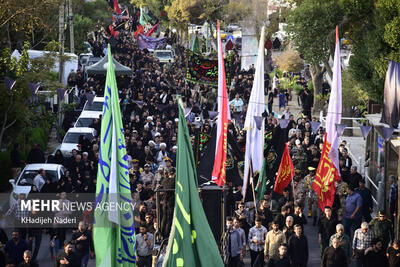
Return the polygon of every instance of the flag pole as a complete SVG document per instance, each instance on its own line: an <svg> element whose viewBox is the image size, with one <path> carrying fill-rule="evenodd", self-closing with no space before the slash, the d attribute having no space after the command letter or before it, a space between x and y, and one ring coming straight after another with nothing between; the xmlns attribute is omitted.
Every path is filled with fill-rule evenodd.
<svg viewBox="0 0 400 267"><path fill-rule="evenodd" d="M255 191L254 184L254 180L252 166L252 159L250 158L249 170L249 174L250 178L249 176L250 179L249 179L252 186L252 190L254 206L256 214L256 217L258 217L258 212L256 202ZM244 201L244 195L243 197L243 203Z"/></svg>

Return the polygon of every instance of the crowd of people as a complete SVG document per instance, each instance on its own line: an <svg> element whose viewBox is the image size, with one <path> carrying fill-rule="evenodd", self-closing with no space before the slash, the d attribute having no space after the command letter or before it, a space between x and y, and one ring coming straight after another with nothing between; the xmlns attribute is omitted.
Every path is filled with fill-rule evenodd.
<svg viewBox="0 0 400 267"><path fill-rule="evenodd" d="M221 251L228 266L239 267L248 248L250 251L252 266L263 266L265 260L272 266L307 266L309 251L307 238L304 234L304 226L309 220L317 227L323 267L346 266L354 259L358 266L400 266L400 253L398 242L393 239L393 225L384 212L380 212L378 218L371 219L372 205L371 193L349 157L345 140L340 146L340 169L342 180L337 182L335 200L333 207L325 207L323 214L319 210L317 196L311 187L322 150L324 133L323 129L313 132L309 121L317 121L311 117L312 94L307 88L306 81L303 77L297 82L304 87L300 95L303 116L296 120L287 105L288 97L281 90L279 81L265 72L265 85L267 100L264 114L267 118L265 127L272 130L280 126L276 117L289 119L287 130L288 144L296 173L291 185L285 188L282 196L267 190L264 195L264 199L254 206L253 202L242 202L241 185L227 184L228 190L233 192L229 200L226 222L227 230ZM181 95L185 106L191 109L188 116L189 132L193 138L196 130L209 134L215 122L209 116L209 111L216 110L216 89L211 86L188 83L185 79L186 64L183 47L176 43L171 43L177 54L173 62L162 64L146 50L140 50L130 31L121 30L112 49L113 55L116 60L134 70L131 76L117 78L129 167L129 175L133 201L137 248L138 266L151 266L153 246L155 242L168 238L173 215L177 142L177 108L176 95ZM101 117L90 126L97 130L97 135L93 140L81 139L78 150L74 149L71 157L67 158L58 150L49 161L66 167L65 175L57 182L50 179L42 169L35 178L32 192L60 194L62 200L68 193L95 193L98 161ZM86 216L76 229L47 229L51 241L48 245L51 257L55 259L55 266L87 266L88 260L94 256L90 216ZM247 70L241 70L240 57L235 55L232 68L232 81L229 87L229 104L234 118L229 127L236 130L237 143L242 152L246 148L243 126L254 77L254 65ZM5 245L2 259L5 266L34 266L41 243L43 231L18 229L12 232L12 237L9 241L3 231L1 243ZM68 84L75 89L78 108L85 105L87 93L102 96L104 92L105 76L86 77L83 69L79 69L68 77ZM28 158L28 163L41 163L45 159L37 145ZM272 107L275 98L282 99L283 113L274 112ZM13 167L21 166L16 145L12 157ZM106 40L96 40L96 50L100 53L105 48ZM64 129L70 128L71 119L67 117L64 122ZM156 194L159 194L161 208L157 209ZM394 188L392 199L398 199ZM10 214L15 211L15 207L10 207ZM307 205L309 213L303 214Z"/></svg>

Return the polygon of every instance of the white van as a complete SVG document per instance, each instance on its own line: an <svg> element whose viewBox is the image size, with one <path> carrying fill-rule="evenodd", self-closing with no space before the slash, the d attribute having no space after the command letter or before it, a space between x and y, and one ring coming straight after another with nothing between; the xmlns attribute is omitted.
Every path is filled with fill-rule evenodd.
<svg viewBox="0 0 400 267"><path fill-rule="evenodd" d="M89 111L86 110L82 111L78 119L77 120L74 125L74 128L87 127L88 127L93 123L94 119L99 119L100 115L102 115L102 112L100 111Z"/></svg>
<svg viewBox="0 0 400 267"><path fill-rule="evenodd" d="M87 100L83 108L83 111L96 111L101 112L103 111L104 97L98 97L96 96L93 101L93 104L91 105L90 106Z"/></svg>

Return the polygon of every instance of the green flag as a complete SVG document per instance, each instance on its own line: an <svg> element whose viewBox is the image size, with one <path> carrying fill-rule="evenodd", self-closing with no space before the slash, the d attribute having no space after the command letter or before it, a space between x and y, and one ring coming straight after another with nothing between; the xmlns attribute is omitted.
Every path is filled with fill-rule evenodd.
<svg viewBox="0 0 400 267"><path fill-rule="evenodd" d="M99 150L99 159L96 190L96 200L94 209L95 220L93 234L97 267L114 267L118 266L125 267L136 265L134 221L129 180L127 158L118 93L110 45L108 45L108 64L104 97L103 115L101 125L101 136Z"/></svg>
<svg viewBox="0 0 400 267"><path fill-rule="evenodd" d="M264 193L266 189L266 160L264 157L264 159L261 170L259 176L257 184L255 190L257 192L256 199L260 201L263 199Z"/></svg>
<svg viewBox="0 0 400 267"><path fill-rule="evenodd" d="M178 150L177 153L177 167L175 189L175 200L174 215L166 256L163 263L163 267L167 266L172 267L184 267L182 266L193 267L199 266L208 267L222 267L223 263L217 246L207 220L199 197L197 185L196 168L189 133L180 98L179 100Z"/></svg>
<svg viewBox="0 0 400 267"><path fill-rule="evenodd" d="M200 43L200 41L197 35L195 35L192 45L191 49L194 53L201 54Z"/></svg>
<svg viewBox="0 0 400 267"><path fill-rule="evenodd" d="M145 12L143 7L140 7L140 14L139 23L143 26L144 26L148 23L150 23L151 19L151 17Z"/></svg>

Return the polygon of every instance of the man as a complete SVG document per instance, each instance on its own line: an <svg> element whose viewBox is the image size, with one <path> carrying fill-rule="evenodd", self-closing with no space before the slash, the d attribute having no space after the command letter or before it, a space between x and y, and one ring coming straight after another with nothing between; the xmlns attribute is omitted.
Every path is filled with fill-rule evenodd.
<svg viewBox="0 0 400 267"><path fill-rule="evenodd" d="M266 260L278 255L278 249L280 245L285 243L287 241L286 240L285 236L281 230L279 230L279 222L275 220L272 224L272 230L269 231L266 236L264 250L264 256Z"/></svg>
<svg viewBox="0 0 400 267"><path fill-rule="evenodd" d="M152 234L148 232L147 231L147 226L143 223L140 227L140 233L136 235L137 257L137 266L140 267L151 267L152 265L152 252L154 244L154 238Z"/></svg>
<svg viewBox="0 0 400 267"><path fill-rule="evenodd" d="M150 165L146 163L144 166L144 170L141 174L141 182L142 180L143 184L146 184L148 182L152 183L154 178L154 174L150 171Z"/></svg>
<svg viewBox="0 0 400 267"><path fill-rule="evenodd" d="M333 238L337 238L339 241L339 245L345 252L346 258L348 263L350 260L350 258L352 254L351 251L351 247L350 238L346 235L344 233L344 228L342 224L338 224L336 227L336 233L330 237L329 247L330 246L332 246L333 241L332 243Z"/></svg>
<svg viewBox="0 0 400 267"><path fill-rule="evenodd" d="M307 225L307 220L303 213L302 208L301 206L296 204L294 207L294 214L293 216L294 224L298 224L302 226L303 227L306 223Z"/></svg>
<svg viewBox="0 0 400 267"><path fill-rule="evenodd" d="M40 193L41 189L45 183L46 171L44 169L40 169L38 172L38 173L33 180L33 181L34 184Z"/></svg>
<svg viewBox="0 0 400 267"><path fill-rule="evenodd" d="M385 214L383 210L382 210L378 212L378 218L374 218L373 220L369 222L369 226L372 231L374 232L374 236L381 239L382 240L383 248L385 251L389 244L389 242L394 240L394 236L392 222L388 219L387 219Z"/></svg>
<svg viewBox="0 0 400 267"><path fill-rule="evenodd" d="M81 267L85 267L88 265L89 257L89 256L93 257L94 255L94 249L92 237L91 232L87 230L86 225L84 221L80 221L78 225L78 230L72 234L71 240L71 244L75 244L75 251L77 255L77 257L81 258Z"/></svg>
<svg viewBox="0 0 400 267"><path fill-rule="evenodd" d="M245 232L241 227L240 229L240 223L238 219L239 218L234 217L233 220L233 228L238 231L240 235L240 239L242 243L242 249L240 259L240 261L243 261L243 259L246 253L246 247L247 241L246 237Z"/></svg>
<svg viewBox="0 0 400 267"><path fill-rule="evenodd" d="M281 244L279 247L279 254L271 258L269 263L269 267L289 267L291 266L289 257L287 254L288 249L286 244Z"/></svg>
<svg viewBox="0 0 400 267"><path fill-rule="evenodd" d="M55 262L54 267L79 267L81 266L79 258L77 256L72 250L73 245L65 240L64 246L64 250L60 252L56 258Z"/></svg>
<svg viewBox="0 0 400 267"><path fill-rule="evenodd" d="M387 255L389 263L389 267L399 267L400 265L400 250L399 243L396 239L394 242L393 240L392 246L387 249Z"/></svg>
<svg viewBox="0 0 400 267"><path fill-rule="evenodd" d="M10 216L12 213L14 216L18 225L22 224L24 218L29 217L31 213L28 208L29 207L24 207L23 208L22 203L26 198L26 194L22 193L20 194L19 195L19 200L13 204L10 208L6 213L6 216ZM27 231L27 227L23 227L18 229L20 237L25 240Z"/></svg>
<svg viewBox="0 0 400 267"><path fill-rule="evenodd" d="M365 183L365 179L361 178L361 180L359 182L359 186L356 190L357 193L361 196L363 204L362 203L361 213L363 218L366 222L370 222L371 220L371 213L373 210L373 206L372 195L370 189L366 188Z"/></svg>
<svg viewBox="0 0 400 267"><path fill-rule="evenodd" d="M383 250L382 245L382 241L378 238L373 238L371 244L372 246L366 249L365 252L365 262L367 267L383 266L387 266L388 263L387 258L385 254L385 250Z"/></svg>
<svg viewBox="0 0 400 267"><path fill-rule="evenodd" d="M255 220L255 226L250 229L248 239L250 249L251 261L251 266L255 267L259 267L263 266L263 255L262 257L263 251L264 241L267 233L268 231L262 224L262 220L258 216Z"/></svg>
<svg viewBox="0 0 400 267"><path fill-rule="evenodd" d="M39 267L39 266L32 258L32 252L30 250L26 250L24 253L23 257L24 261L19 264L18 267Z"/></svg>
<svg viewBox="0 0 400 267"><path fill-rule="evenodd" d="M241 235L239 231L233 227L233 218L231 217L227 217L226 222L227 230L225 233L223 241L224 251L224 262L226 266L233 267L237 267L241 261L241 255L243 247L243 243L241 239Z"/></svg>
<svg viewBox="0 0 400 267"><path fill-rule="evenodd" d="M308 243L307 238L303 235L302 230L302 226L300 225L295 225L294 228L294 233L289 240L288 244L289 250L289 255L291 263L293 267L305 267L307 266L308 258Z"/></svg>
<svg viewBox="0 0 400 267"><path fill-rule="evenodd" d="M336 219L332 217L332 210L330 206L326 206L324 209L325 216L320 219L319 222L318 242L319 242L321 250L321 256L322 256L325 250L329 245L330 237L335 234L336 229L337 221Z"/></svg>
<svg viewBox="0 0 400 267"><path fill-rule="evenodd" d="M289 239L294 233L294 220L292 216L287 216L286 219L285 228L284 226L283 232L285 235L286 240L290 240Z"/></svg>
<svg viewBox="0 0 400 267"><path fill-rule="evenodd" d="M395 217L397 213L398 195L398 187L397 178L393 175L392 174L389 178L390 185L389 198L389 202L390 218L392 222L394 221L394 217Z"/></svg>
<svg viewBox="0 0 400 267"><path fill-rule="evenodd" d="M263 199L261 202L260 209L259 207L258 214L262 221L262 225L266 228L269 229L271 222L272 224L273 219L273 215L268 202L267 200Z"/></svg>
<svg viewBox="0 0 400 267"><path fill-rule="evenodd" d="M235 113L237 114L242 112L244 103L242 99L240 97L238 93L235 96L235 98L229 102L229 105L233 111L233 113Z"/></svg>
<svg viewBox="0 0 400 267"><path fill-rule="evenodd" d="M346 255L344 250L340 247L340 242L338 238L334 237L332 240L332 245L326 248L324 251L322 258L322 267L347 267L348 263L346 259Z"/></svg>
<svg viewBox="0 0 400 267"><path fill-rule="evenodd" d="M309 167L309 174L304 178L305 180L306 187L307 191L308 211L308 217L313 217L313 225L315 226L317 222L318 210L318 197L316 193L312 188L312 184L313 184L316 172L315 168Z"/></svg>
<svg viewBox="0 0 400 267"><path fill-rule="evenodd" d="M367 222L363 222L360 228L355 231L352 245L353 251L353 258L355 257L356 259L357 267L364 267L366 266L365 259L365 250L368 248L372 245L372 239L374 238L374 234L372 230L370 230Z"/></svg>
<svg viewBox="0 0 400 267"><path fill-rule="evenodd" d="M7 257L7 259L12 260L17 264L18 264L23 261L23 257L24 251L28 250L28 246L25 240L20 238L20 234L18 230L13 230L11 234L12 238L6 242L5 246L5 250Z"/></svg>
<svg viewBox="0 0 400 267"><path fill-rule="evenodd" d="M166 238L169 234L171 227L174 205L175 201L174 192L169 191L167 192L163 192L162 195L162 213L161 230L162 236ZM175 189L175 168L172 167L168 172L165 179L162 180L161 187L163 189Z"/></svg>
<svg viewBox="0 0 400 267"><path fill-rule="evenodd" d="M354 191L354 187L350 185L347 189L347 194L345 206L345 216L344 221L345 233L349 236L351 236L351 232L359 227L362 217L361 211L362 203L362 199L360 195Z"/></svg>
<svg viewBox="0 0 400 267"><path fill-rule="evenodd" d="M286 219L290 212L290 207L285 205L281 207L281 213L279 214L275 217L275 221L277 222L279 226L279 230L281 230L282 231L285 225Z"/></svg>
<svg viewBox="0 0 400 267"><path fill-rule="evenodd" d="M21 167L23 163L23 162L21 159L19 151L19 144L15 142L14 147L10 154L11 164L13 177L15 181L16 181L19 176L21 172Z"/></svg>

